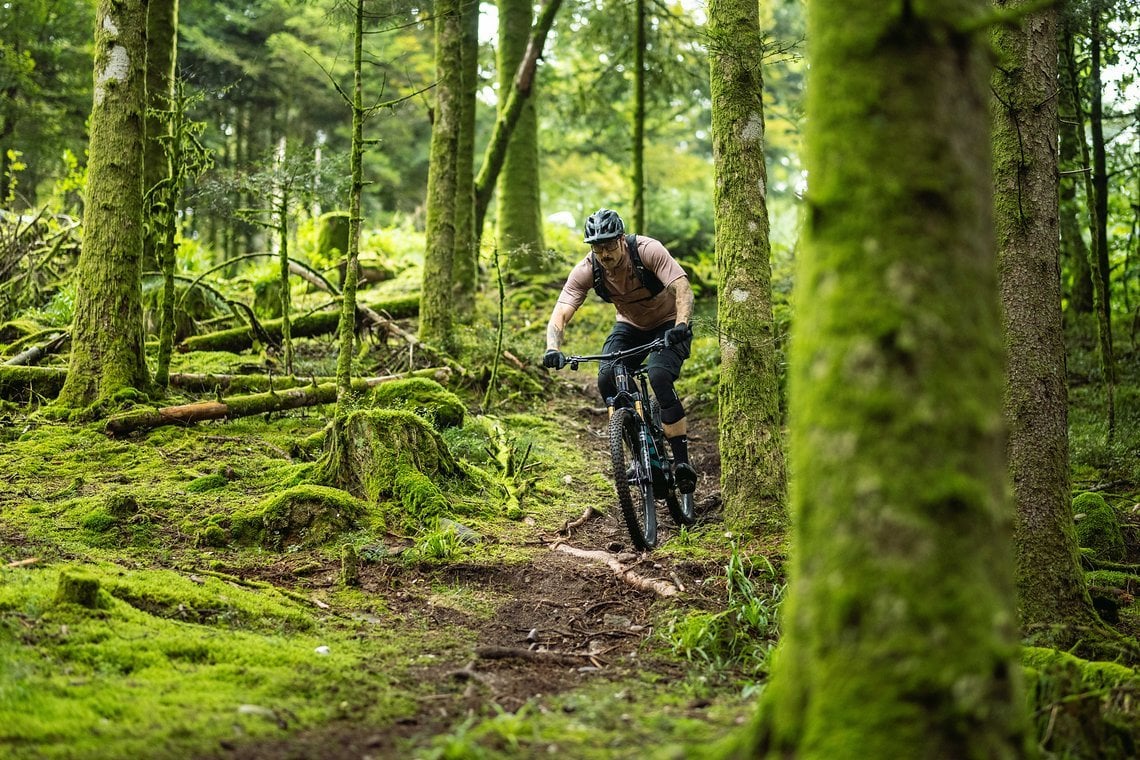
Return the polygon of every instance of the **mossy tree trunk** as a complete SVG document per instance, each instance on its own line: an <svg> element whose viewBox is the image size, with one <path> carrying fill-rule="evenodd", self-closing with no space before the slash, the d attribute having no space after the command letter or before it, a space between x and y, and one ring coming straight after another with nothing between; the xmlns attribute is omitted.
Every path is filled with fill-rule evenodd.
<svg viewBox="0 0 1140 760"><path fill-rule="evenodd" d="M785 469L781 441L781 422L772 312L769 228L766 201L766 170L764 160L763 86L759 52L761 44L757 3L749 0L713 0L709 7L710 59L713 145L715 169L716 252L721 281L718 288L718 320L721 339L721 366L719 394L721 485L726 521L733 530L751 533L782 532L785 526Z"/></svg>
<svg viewBox="0 0 1140 760"><path fill-rule="evenodd" d="M1071 648L1086 631L1099 625L1080 567L1071 506L1067 427L1067 395L1061 303L1057 158L1054 139L1058 132L1056 89L1058 60L1056 11L1050 9L1027 16L1024 25L1002 27L993 32L999 63L993 78L993 151L995 186L995 225L998 243L1000 282L1007 351L1006 415L1010 429L1009 462L1016 505L1016 574L1022 630L1028 639L1042 645ZM1032 0L1015 0L996 4L1016 9Z"/></svg>
<svg viewBox="0 0 1140 760"><path fill-rule="evenodd" d="M462 37L460 27L459 0L435 0L436 105L432 130L428 183L426 248L421 300L419 337L424 342L450 352L454 347L454 315L452 307L452 287L456 234L457 157L460 126L461 60Z"/></svg>
<svg viewBox="0 0 1140 760"><path fill-rule="evenodd" d="M147 58L146 79L147 109L145 121L144 173L143 188L145 193L154 193L157 186L170 176L170 164L167 152L170 128L162 113L170 110L173 94L177 41L178 0L149 0L147 15ZM143 266L150 270L161 265L162 257L158 252L164 238L163 231L156 226L144 238ZM156 207L161 200L153 194L148 205L148 217L152 219L166 219L161 209Z"/></svg>
<svg viewBox="0 0 1140 760"><path fill-rule="evenodd" d="M476 243L481 239L483 224L499 175L502 170L509 143L517 123L530 98L536 74L537 62L544 48L545 42L563 0L545 0L530 36L524 57L517 70L509 94L499 94L504 100L491 131L479 170L476 175L474 191L475 199L475 221Z"/></svg>
<svg viewBox="0 0 1140 760"><path fill-rule="evenodd" d="M335 235L336 239L332 244L343 243L347 248L342 252L346 259L342 285L342 301L338 325L337 398L334 431L339 431L349 408L349 399L352 393L352 360L355 353L356 317L356 293L359 274L358 266L363 182L363 127L364 117L362 73L364 0L355 0L353 52L354 85L351 104L352 126L350 165L351 178L347 232L346 240L331 231L334 225L332 218L323 221L327 224L322 226L322 244ZM326 238L325 230L330 230Z"/></svg>
<svg viewBox="0 0 1140 760"><path fill-rule="evenodd" d="M454 308L460 321L467 321L474 312L475 295L478 285L479 238L475 229L474 163L477 95L479 82L478 56L479 50L478 32L479 16L479 3L472 2L460 5L462 45L460 54L462 85L460 96L460 130L458 139L456 193L456 230L455 259L453 269Z"/></svg>
<svg viewBox="0 0 1140 760"><path fill-rule="evenodd" d="M634 105L632 123L632 140L631 185L632 189L631 218L634 230L646 230L644 158L645 154L645 129L646 107L645 87L647 75L645 57L647 43L646 36L646 0L636 0L635 15L634 62L633 73Z"/></svg>
<svg viewBox="0 0 1140 760"><path fill-rule="evenodd" d="M94 68L94 94L90 125L89 153L84 222L84 244L78 267L70 371L58 400L64 407L85 407L127 388L146 389L150 383L144 352L141 298L141 272L143 241L143 142L144 138L147 4L144 0L99 0L96 13Z"/></svg>
<svg viewBox="0 0 1140 760"><path fill-rule="evenodd" d="M789 387L792 555L783 637L748 754L787 758L1018 757L1028 750L1023 699L1020 693L1011 539L1013 515L1006 493L1003 354L992 222L988 47L985 34L960 31L989 10L985 0L887 7L873 0L808 0L812 68L807 103L806 164L810 177L807 236L797 275L797 313L791 345Z"/></svg>
<svg viewBox="0 0 1140 760"><path fill-rule="evenodd" d="M512 271L541 271L543 246L539 176L539 161L537 120L532 89L531 95L523 105L510 137L496 189L497 207L497 247L508 259ZM497 66L499 82L500 112L504 112L509 95L514 87L516 74L526 52L534 16L532 0L498 0L498 26L499 42Z"/></svg>
<svg viewBox="0 0 1140 760"><path fill-rule="evenodd" d="M178 0L153 0L149 5L147 19L147 62L146 85L148 107L146 118L146 139L144 151L144 192L148 194L144 243L143 266L149 269L155 262L164 276L160 310L159 353L155 373L155 384L164 390L167 386L170 360L174 338L175 262L175 245L177 221L177 206L180 199L176 167L181 161L182 124L186 111L176 102L175 77L177 50Z"/></svg>

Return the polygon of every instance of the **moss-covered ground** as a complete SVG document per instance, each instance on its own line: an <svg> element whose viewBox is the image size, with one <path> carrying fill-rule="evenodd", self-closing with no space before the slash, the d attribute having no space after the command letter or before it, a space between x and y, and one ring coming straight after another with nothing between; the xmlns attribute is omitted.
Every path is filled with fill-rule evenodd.
<svg viewBox="0 0 1140 760"><path fill-rule="evenodd" d="M578 758L691 757L728 738L751 717L777 637L784 546L773 537L726 536L717 501L716 399L717 349L710 300L699 302L693 353L680 386L690 417L693 458L700 472L697 525L678 531L663 509L661 547L641 558L630 554L607 475L606 420L589 367L552 375L533 366L541 351L550 290L521 288L508 304L507 357L487 394L494 351L486 314L460 334L469 375L440 388L420 381L359 400L362 407L417 415L456 463L442 476L406 472L414 457L399 458L372 482L431 482L430 507L391 486L372 499L342 491L317 477L332 408L320 407L108 437L97 424L66 423L35 405L6 403L0 415L0 756L17 758L338 758L342 757L507 758L553 755ZM1140 635L1140 508L1140 426L1136 353L1122 355L1116 435L1107 440L1096 373L1079 330L1073 331L1070 363L1073 494L1096 493L1100 519L1117 519L1122 553L1086 557L1095 599L1114 608L1119 631ZM1124 665L1088 665L1047 650L1026 652L1031 710L1043 756L1126 757L1140 733L1134 672ZM672 582L683 592L665 600L622 581L607 567L557 551L559 542L620 557L640 575ZM273 371L271 354L176 354L174 370L226 374ZM605 306L589 303L566 335L568 352L594 353L609 327ZM298 344L299 374L331 375L331 341L309 338ZM360 374L384 374L404 352L371 340L357 358ZM566 528L592 508L601 514ZM174 393L162 405L191 399Z"/></svg>

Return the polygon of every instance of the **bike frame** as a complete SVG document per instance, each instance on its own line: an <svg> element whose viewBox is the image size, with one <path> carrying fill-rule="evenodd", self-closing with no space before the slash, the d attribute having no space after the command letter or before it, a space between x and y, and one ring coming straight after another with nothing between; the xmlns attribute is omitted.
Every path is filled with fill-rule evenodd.
<svg viewBox="0 0 1140 760"><path fill-rule="evenodd" d="M612 362L618 391L614 398L605 400L614 409L631 406L644 423L640 433L640 444L646 458L645 465L652 471L652 457L655 453L667 482L672 480L672 458L664 445L664 430L646 407L645 401L649 399L648 370L644 365L632 370L625 365L623 360L642 354L648 354L666 347L665 341L659 338L651 342L634 348L602 354L567 356L567 363L572 370L577 370L579 363L589 361Z"/></svg>

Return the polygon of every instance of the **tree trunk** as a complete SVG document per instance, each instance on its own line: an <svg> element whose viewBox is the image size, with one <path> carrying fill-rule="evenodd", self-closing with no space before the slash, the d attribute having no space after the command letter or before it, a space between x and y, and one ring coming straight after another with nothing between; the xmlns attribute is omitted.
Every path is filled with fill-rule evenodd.
<svg viewBox="0 0 1140 760"><path fill-rule="evenodd" d="M1115 360L1111 330L1111 310L1106 239L1106 231L1101 222L1107 215L1106 208L1104 217L1100 215L1101 197L1107 198L1097 187L1098 161L1095 148L1091 151L1087 141L1081 139L1080 144L1084 166L1086 206L1092 243L1089 253L1089 265L1093 287L1094 310L1097 322L1098 351L1105 388L1107 440L1113 440L1115 425ZM1101 9L1099 0L1095 0L1089 5L1092 18L1091 31L1091 113L1092 131L1095 142L1098 132L1101 137L1100 175L1104 175L1103 142L1103 124L1098 124L1101 120L1101 84L1100 61ZM1084 114L1074 77L1074 100L1076 108L1076 120L1080 134L1084 134Z"/></svg>
<svg viewBox="0 0 1140 760"><path fill-rule="evenodd" d="M513 86L493 126L475 182L475 221L476 243L481 239L483 224L493 191L502 168L509 142L521 113L531 94L538 59L542 53L546 39L562 0L545 0L527 46L526 53L516 72Z"/></svg>
<svg viewBox="0 0 1140 760"><path fill-rule="evenodd" d="M342 301L337 325L339 345L336 373L338 393L335 419L340 423L347 415L349 398L352 392L352 360L354 355L357 318L357 287L359 276L359 250L363 180L363 125L365 114L363 103L363 81L362 76L364 0L356 0L354 17L353 52L354 82L352 100L352 130L350 164L351 180L346 248L343 253L346 258L344 274L342 278Z"/></svg>
<svg viewBox="0 0 1140 760"><path fill-rule="evenodd" d="M479 3L461 4L461 35L462 87L460 95L460 128L457 157L456 226L455 262L453 267L454 295L453 303L457 318L462 322L469 321L474 312L475 296L478 285L479 237L475 229L474 163L477 95L479 82L478 58L479 48L478 32L479 16Z"/></svg>
<svg viewBox="0 0 1140 760"><path fill-rule="evenodd" d="M813 42L811 79L806 106L807 238L797 272L797 308L789 370L793 544L783 635L750 754L774 757L1019 757L1028 751L1023 697L1019 692L1018 644L1010 544L1013 516L1006 494L1003 352L992 224L988 46L984 35L960 31L989 11L985 0L936 5L885 5L874 0L808 0L808 39Z"/></svg>
<svg viewBox="0 0 1140 760"><path fill-rule="evenodd" d="M1057 154L1053 137L1058 134L1057 101L1052 95L1057 85L1057 13L1050 9L1027 16L1024 25L1000 27L993 35L1000 62L993 78L995 211L1001 293L1007 353L1006 418L1010 428L1008 454L1016 507L1015 541L1020 619L1024 636L1035 644L1070 649L1087 631L1100 625L1084 583L1072 516L1067 431L1067 395L1061 301ZM1032 0L1016 0L998 4L1018 8Z"/></svg>
<svg viewBox="0 0 1140 760"><path fill-rule="evenodd" d="M636 0L635 17L634 61L633 74L634 105L632 123L631 180L632 194L631 213L633 230L647 230L645 207L645 174L644 170L646 102L645 90L647 73L645 69L646 37L646 0Z"/></svg>
<svg viewBox="0 0 1140 760"><path fill-rule="evenodd" d="M458 0L435 0L436 106L432 131L428 185L426 247L420 316L420 340L450 352L455 342L453 312L451 306L455 243L457 150L460 126L461 56L462 40Z"/></svg>
<svg viewBox="0 0 1140 760"><path fill-rule="evenodd" d="M754 534L782 533L785 526L785 469L781 443L781 421L771 296L770 244L766 196L767 179L764 158L763 80L758 51L761 41L757 3L746 0L713 0L709 7L710 65L713 146L715 170L716 252L721 281L718 288L718 324L721 346L721 366L719 392L721 483L726 523L735 531Z"/></svg>
<svg viewBox="0 0 1140 760"><path fill-rule="evenodd" d="M227 351L237 353L252 348L255 340L254 330L244 326L227 330L188 337L177 347L182 353L196 351ZM315 337L336 332L340 336L338 327L341 323L341 312L318 312L297 318L291 324L292 337ZM412 316L418 311L419 297L411 296L379 304L375 308L361 306L356 309L355 325L370 323L376 324L370 317L369 312L383 311L397 318ZM281 341L282 321L278 319L262 322L260 326L271 341ZM386 320L381 319L380 328L387 329Z"/></svg>
<svg viewBox="0 0 1140 760"><path fill-rule="evenodd" d="M172 105L177 49L178 0L149 0L147 15L146 90L147 110L145 121L144 171L143 186L144 193L152 193L148 207L148 216L153 219L162 218L162 209L156 207L162 201L155 193L156 187L171 175L166 142L170 134L169 125L162 114L169 111ZM156 228L152 233L144 236L143 266L147 269L157 268L162 260L158 251L165 236L162 229Z"/></svg>
<svg viewBox="0 0 1140 760"><path fill-rule="evenodd" d="M145 0L99 0L95 28L94 99L90 122L89 158L84 223L84 243L76 277L77 287L70 372L58 400L64 407L83 408L127 388L148 389L150 380L145 361L141 299L143 172L143 125L145 110L146 4Z"/></svg>
<svg viewBox="0 0 1140 760"><path fill-rule="evenodd" d="M507 270L525 272L543 271L544 265L540 188L537 116L533 96L525 100L511 135L497 185L497 246L509 263ZM533 0L498 0L499 45L497 66L499 78L500 114L504 112L515 82L516 73L525 56L533 20Z"/></svg>
<svg viewBox="0 0 1140 760"><path fill-rule="evenodd" d="M1093 314L1094 301L1092 278L1088 257L1089 253L1082 232L1081 207L1078 201L1077 186L1083 186L1085 165L1081 159L1082 152L1080 146L1084 140L1083 121L1079 119L1076 97L1079 91L1079 79L1076 71L1073 49L1074 39L1067 22L1063 22L1064 29L1060 39L1062 62L1059 74L1058 107L1060 112L1059 149L1061 170L1069 174L1062 177L1059 190L1059 212L1062 259L1070 273L1068 293L1069 309L1077 315Z"/></svg>

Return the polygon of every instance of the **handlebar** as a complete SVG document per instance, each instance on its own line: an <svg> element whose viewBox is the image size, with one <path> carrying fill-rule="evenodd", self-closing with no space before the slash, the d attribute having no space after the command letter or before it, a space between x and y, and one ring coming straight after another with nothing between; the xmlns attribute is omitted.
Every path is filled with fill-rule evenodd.
<svg viewBox="0 0 1140 760"><path fill-rule="evenodd" d="M667 347L664 338L659 338L647 344L629 349L602 354L586 355L572 355L566 356L566 363L572 370L576 370L580 362L601 361L619 361L640 353L657 351Z"/></svg>

